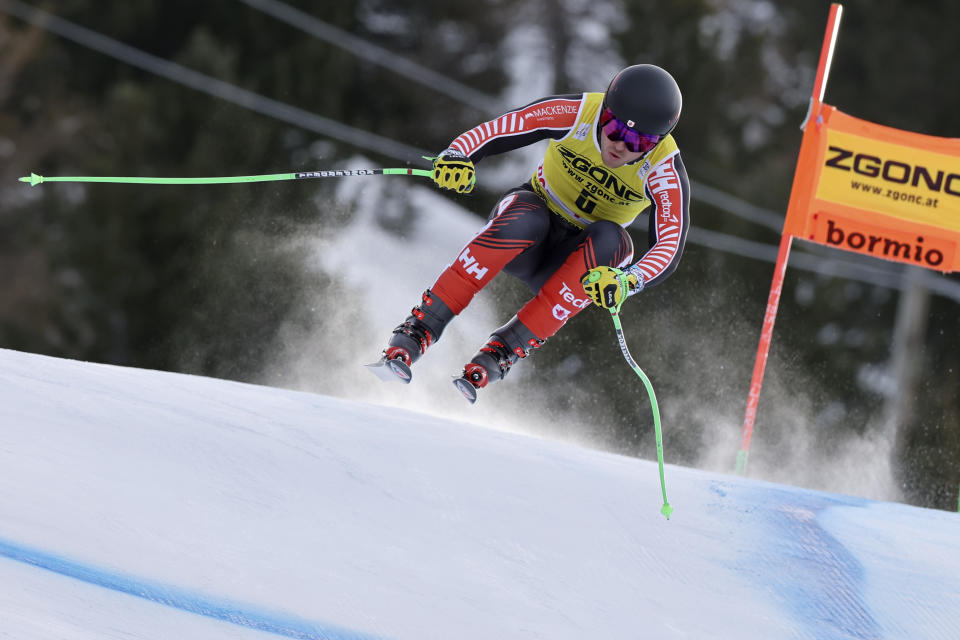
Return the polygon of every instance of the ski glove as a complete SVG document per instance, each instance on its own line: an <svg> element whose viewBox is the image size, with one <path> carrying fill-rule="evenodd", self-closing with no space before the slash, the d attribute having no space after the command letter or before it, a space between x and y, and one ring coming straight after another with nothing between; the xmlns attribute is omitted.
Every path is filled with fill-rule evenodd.
<svg viewBox="0 0 960 640"><path fill-rule="evenodd" d="M468 157L453 149L447 149L433 160L433 180L440 188L454 190L460 193L469 193L475 186L475 171L473 163Z"/></svg>
<svg viewBox="0 0 960 640"><path fill-rule="evenodd" d="M642 273L635 265L624 271L613 267L605 266L593 268L582 276L581 281L584 289L594 304L607 309L619 309L626 297L637 293L643 289L645 281Z"/></svg>

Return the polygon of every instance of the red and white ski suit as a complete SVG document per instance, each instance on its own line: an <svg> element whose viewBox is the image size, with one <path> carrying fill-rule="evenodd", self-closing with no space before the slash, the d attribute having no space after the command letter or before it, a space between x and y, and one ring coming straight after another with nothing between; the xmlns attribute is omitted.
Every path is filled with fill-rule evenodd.
<svg viewBox="0 0 960 640"><path fill-rule="evenodd" d="M603 94L586 93L546 97L475 127L457 137L450 146L476 163L486 156L502 153L544 140L551 140L543 159L529 182L505 193L493 209L486 225L469 241L454 261L446 267L430 290L458 315L477 293L502 270L523 280L535 294L518 312L517 318L542 341L555 334L566 321L591 304L579 281L586 271L597 266L628 267L634 257L633 242L624 228L650 206L648 249L636 263L648 287L661 283L675 270L682 253L689 224L690 191L686 171L672 136L666 136L657 147L633 163L611 170L601 161L598 119Z"/></svg>

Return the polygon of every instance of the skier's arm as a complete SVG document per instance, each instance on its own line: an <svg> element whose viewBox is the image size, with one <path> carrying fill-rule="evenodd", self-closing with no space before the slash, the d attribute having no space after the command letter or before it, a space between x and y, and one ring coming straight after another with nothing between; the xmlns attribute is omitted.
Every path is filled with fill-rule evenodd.
<svg viewBox="0 0 960 640"><path fill-rule="evenodd" d="M689 212L690 194L689 181L678 151L658 164L648 174L644 191L653 204L649 227L650 247L636 263L622 270L612 266L599 266L589 270L581 277L581 284L593 303L606 309L619 309L626 296L634 295L646 287L661 283L674 271L681 257L689 225Z"/></svg>
<svg viewBox="0 0 960 640"><path fill-rule="evenodd" d="M657 164L648 174L644 192L653 204L649 222L649 249L634 265L624 270L638 279L636 285L631 283L631 295L647 287L660 284L676 269L682 254L689 226L690 192L689 179L678 151Z"/></svg>
<svg viewBox="0 0 960 640"><path fill-rule="evenodd" d="M482 123L458 136L449 146L449 150L458 152L475 163L486 156L498 154L517 149L548 138L562 138L574 126L583 98L583 94L570 94L545 97L486 122Z"/></svg>

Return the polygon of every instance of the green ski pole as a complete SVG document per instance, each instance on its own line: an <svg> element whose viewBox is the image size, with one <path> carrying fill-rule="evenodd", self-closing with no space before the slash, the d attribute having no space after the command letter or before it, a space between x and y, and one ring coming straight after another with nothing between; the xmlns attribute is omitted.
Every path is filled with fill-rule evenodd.
<svg viewBox="0 0 960 640"><path fill-rule="evenodd" d="M411 175L432 177L433 171L426 169L392 168L382 169L328 170L275 174L216 177L119 177L115 176L99 177L88 176L46 177L33 173L29 176L19 178L20 182L28 183L32 186L50 182L112 183L182 185L243 183L357 176L390 175Z"/></svg>
<svg viewBox="0 0 960 640"><path fill-rule="evenodd" d="M632 357L626 343L619 317L619 309L610 309L618 340L622 353L629 366L633 369L645 386L651 403L654 421L656 444L659 468L659 474L663 500L663 505L660 512L668 519L673 512L673 508L668 501L665 486L663 448L660 416L658 404L652 384L648 378Z"/></svg>
<svg viewBox="0 0 960 640"><path fill-rule="evenodd" d="M668 502L665 486L664 465L661 424L658 404L652 384L646 375L637 364L630 353L624 336L619 316L620 310L628 295L628 287L626 278L619 276L618 281L621 291L620 301L616 307L609 308L616 332L619 345L626 361L643 383L647 391L650 400L653 413L660 482L663 500L661 512L668 520L675 509ZM599 274L592 274L592 282L600 278Z"/></svg>

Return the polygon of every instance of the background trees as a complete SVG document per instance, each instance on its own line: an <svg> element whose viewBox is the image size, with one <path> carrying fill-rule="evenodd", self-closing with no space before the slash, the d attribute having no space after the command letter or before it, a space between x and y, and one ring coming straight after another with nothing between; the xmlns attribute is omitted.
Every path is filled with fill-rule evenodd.
<svg viewBox="0 0 960 640"><path fill-rule="evenodd" d="M281 326L319 327L336 321L336 303L324 314L304 304L297 291L349 288L342 275L304 271L311 249L289 242L316 225L319 201L327 234L351 220L351 206L337 203L336 185L318 182L178 188L57 186L31 189L16 182L19 175L235 175L334 167L359 153L385 165L398 162L376 148L361 148L203 94L65 39L18 17L0 12L0 268L6 277L0 296L0 346L44 354L258 381L276 349ZM464 4L370 0L330 5L299 1L285 3L313 18L456 80L509 108L551 92L602 90L613 71L628 63L650 60L671 70L685 92L685 111L676 135L693 179L776 213L784 211L829 3L690 0L666 3L489 0ZM960 416L957 299L928 293L929 318L909 350L917 386L905 389L891 367L903 270L893 266L872 281L795 268L788 275L754 447L757 472L777 480L802 448L835 467L890 454L874 442L898 442L893 454L903 501L953 509L960 476ZM391 69L269 16L250 2L131 1L107 10L89 0L66 0L45 5L55 15L166 60L300 109L425 150L441 150L452 137L490 115L489 108L421 86ZM651 290L630 310L637 355L653 375L671 425L670 448L676 462L731 467L733 462L704 457L711 444L729 444L738 427L771 272L770 264L691 241L681 268L665 286ZM957 44L944 29L958 22L960 9L951 1L873 3L847 1L826 101L858 117L933 135L958 136ZM602 314L582 314L531 364L540 375L517 383L531 393L549 392L556 415L589 396L595 440L615 451L648 455L651 437L635 420L644 400L594 372L610 367L611 352L593 348L610 323ZM779 234L698 199L693 212L696 227L771 245ZM482 167L494 188L518 183L530 168L521 154ZM401 193L381 207L396 209L385 223L402 239L413 214ZM890 401L898 396L911 399L897 438L888 421ZM458 202L484 217L495 196L495 188ZM812 486L832 487L819 466L799 474ZM525 294L507 284L497 285L505 310Z"/></svg>

